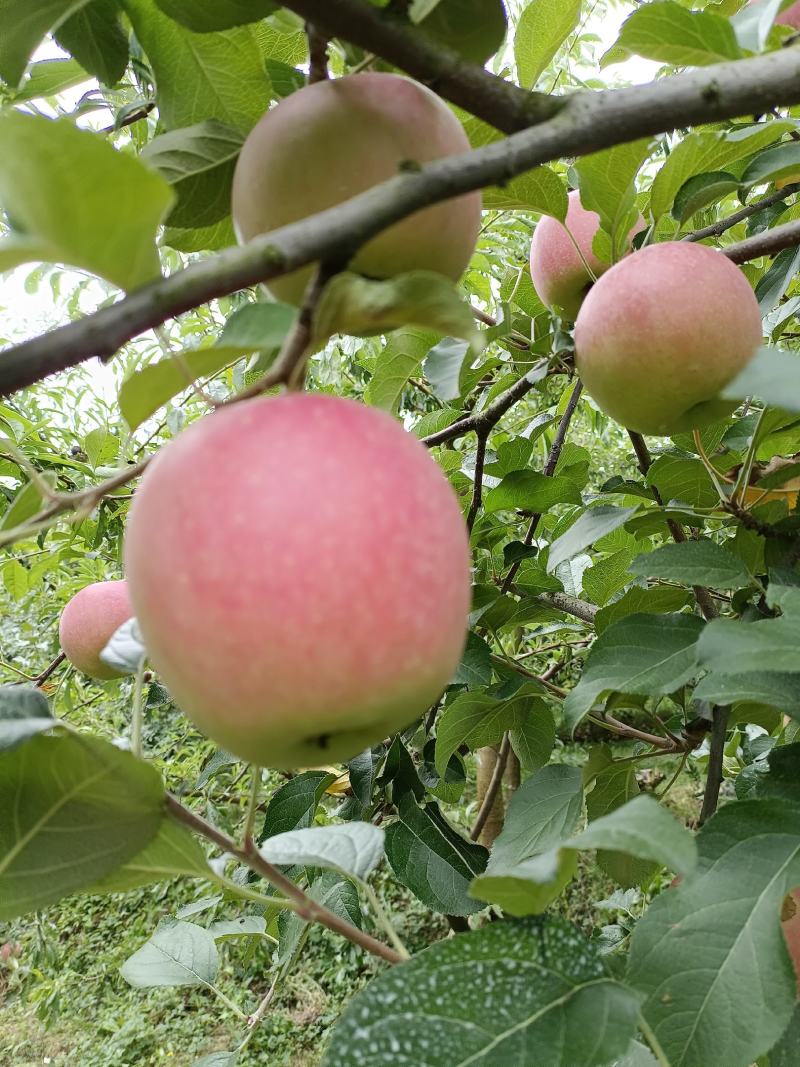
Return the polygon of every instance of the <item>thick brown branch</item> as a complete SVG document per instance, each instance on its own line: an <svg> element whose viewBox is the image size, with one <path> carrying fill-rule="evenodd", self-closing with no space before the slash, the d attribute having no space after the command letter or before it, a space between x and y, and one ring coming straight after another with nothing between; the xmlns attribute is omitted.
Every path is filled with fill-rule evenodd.
<svg viewBox="0 0 800 1067"><path fill-rule="evenodd" d="M257 238L244 247L228 249L130 294L113 306L0 353L0 394L6 395L94 356L108 358L133 337L203 303L331 257L346 260L369 238L423 207L491 184L500 184L536 166L564 156L576 156L683 126L725 119L800 102L800 49L796 46L753 58L716 65L632 88L573 94L556 115L537 126L467 154L441 159L415 171L409 170L341 205ZM329 4L331 10L341 10L341 4ZM321 28L331 31L330 18Z"/></svg>
<svg viewBox="0 0 800 1067"><path fill-rule="evenodd" d="M742 264L764 256L773 256L785 249L800 245L800 219L764 231L754 236L728 246L721 251L735 264Z"/></svg>
<svg viewBox="0 0 800 1067"><path fill-rule="evenodd" d="M388 61L429 86L440 95L506 133L517 131L556 114L562 102L544 94L528 92L490 73L481 67L467 63L457 52L434 40L392 12L381 11L363 0L289 0L283 5L298 14L330 37L340 37Z"/></svg>

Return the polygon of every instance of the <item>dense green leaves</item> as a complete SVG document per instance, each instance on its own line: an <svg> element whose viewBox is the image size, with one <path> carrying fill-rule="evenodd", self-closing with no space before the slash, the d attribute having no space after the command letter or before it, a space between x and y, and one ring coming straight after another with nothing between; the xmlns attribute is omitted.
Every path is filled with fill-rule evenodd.
<svg viewBox="0 0 800 1067"><path fill-rule="evenodd" d="M172 130L215 119L246 134L265 110L269 99L270 85L261 56L259 40L253 27L246 26L206 35L193 34L161 13L154 0L124 0L124 5L155 74L160 119L166 128ZM194 91L187 93L186 85L191 85Z"/></svg>
<svg viewBox="0 0 800 1067"><path fill-rule="evenodd" d="M2 29L0 36L0 77L13 87L19 83L28 61L46 33L78 11L86 4L88 0L36 0L35 4L29 0L0 0L0 25Z"/></svg>
<svg viewBox="0 0 800 1067"><path fill-rule="evenodd" d="M0 115L0 153L5 161L0 169L0 202L12 218L23 239L16 263L35 258L71 264L109 279L121 288L132 289L160 274L160 267L155 244L156 231L172 200L168 185L159 176L130 155L117 151L99 135L80 130L67 120L55 121L15 111ZM51 165L54 156L60 161L57 168ZM3 256L3 245L0 241L0 262Z"/></svg>
<svg viewBox="0 0 800 1067"><path fill-rule="evenodd" d="M687 615L638 615L627 616L605 630L593 647L578 685L572 690L564 704L564 714L567 722L573 730L602 694L612 690L645 696L668 695L691 679L697 672L698 657L697 644L703 625L700 619Z"/></svg>
<svg viewBox="0 0 800 1067"><path fill-rule="evenodd" d="M401 1059L428 1067L491 1067L499 1063L536 1063L542 1067L572 1062L587 1067L607 1063L624 1052L634 1034L638 1009L636 995L606 975L590 944L570 925L554 919L546 923L501 923L436 944L409 962L386 972L353 1001L337 1027L324 1063L329 1067L391 1067Z"/></svg>
<svg viewBox="0 0 800 1067"><path fill-rule="evenodd" d="M398 807L398 820L386 828L386 854L393 871L400 882L410 888L425 905L443 914L466 915L481 910L483 906L468 897L467 890L472 879L484 870L487 859L486 850L481 846L465 840L447 821L436 804L418 805L412 795L404 794Z"/></svg>
<svg viewBox="0 0 800 1067"><path fill-rule="evenodd" d="M747 1067L778 1040L791 1018L796 998L796 980L779 926L782 901L789 889L800 883L800 809L781 800L753 800L725 806L704 828L698 840L700 861L697 873L676 889L669 890L656 899L634 932L628 974L630 982L646 996L643 1012L670 1061L691 1067L723 1062L731 1067Z"/></svg>

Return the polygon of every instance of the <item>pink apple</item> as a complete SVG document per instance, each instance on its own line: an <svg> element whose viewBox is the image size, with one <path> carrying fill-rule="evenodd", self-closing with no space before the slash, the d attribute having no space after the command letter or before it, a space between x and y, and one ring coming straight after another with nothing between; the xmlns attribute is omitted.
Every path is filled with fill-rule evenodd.
<svg viewBox="0 0 800 1067"><path fill-rule="evenodd" d="M608 264L600 260L593 252L593 241L600 228L600 218L597 213L583 208L578 190L573 190L569 195L569 204L565 224L549 216L542 217L535 230L530 253L530 268L534 287L541 300L548 306L561 308L570 319L574 319L592 283L592 278L586 268L586 263L596 278L610 268ZM645 227L644 218L640 217L630 232L628 240Z"/></svg>
<svg viewBox="0 0 800 1067"><path fill-rule="evenodd" d="M79 591L66 605L60 619L59 632L61 646L69 661L79 670L95 679L105 680L123 676L100 659L100 654L118 628L133 615L126 580L93 583Z"/></svg>
<svg viewBox="0 0 800 1067"><path fill-rule="evenodd" d="M693 242L669 242L646 247L616 264L593 287L580 310L575 327L576 365L588 393L603 411L626 427L646 434L671 435L710 424L729 413L733 405L717 398L719 393L753 357L762 339L761 315L755 295L743 273L720 252Z"/></svg>
<svg viewBox="0 0 800 1067"><path fill-rule="evenodd" d="M387 414L352 401L323 395L291 394L276 398L260 398L221 409L192 426L162 451L145 475L130 512L125 545L126 568L132 600L151 661L178 704L208 736L244 759L270 767L295 768L343 761L421 716L451 679L464 647L470 594L470 554L463 516L453 491L426 449Z"/></svg>
<svg viewBox="0 0 800 1067"><path fill-rule="evenodd" d="M408 78L396 74L367 72L309 85L290 95L265 114L245 141L234 175L231 212L240 242L334 206L398 174L404 166L423 164L449 155L469 151L469 142L456 116L435 93ZM467 266L476 244L480 222L481 196L476 192L420 211L379 234L360 249L350 267L378 279L425 268L457 280ZM281 301L299 304L312 271L311 267L269 282L269 290Z"/></svg>

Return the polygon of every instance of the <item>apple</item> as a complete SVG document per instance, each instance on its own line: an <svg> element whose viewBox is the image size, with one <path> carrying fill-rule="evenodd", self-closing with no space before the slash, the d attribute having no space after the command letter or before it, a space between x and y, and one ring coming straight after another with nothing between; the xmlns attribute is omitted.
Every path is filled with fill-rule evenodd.
<svg viewBox="0 0 800 1067"><path fill-rule="evenodd" d="M576 365L586 390L601 410L626 427L645 434L671 435L707 425L727 415L734 406L717 395L741 370L758 350L762 336L761 316L755 295L744 275L724 255L707 246L685 241L650 245L613 266L593 287L580 310L575 327Z"/></svg>
<svg viewBox="0 0 800 1067"><path fill-rule="evenodd" d="M232 215L238 239L242 244L261 234L335 206L398 174L402 169L470 150L468 139L455 115L436 94L404 75L366 72L304 86L266 113L246 138L235 170L232 195ZM429 269L457 280L464 271L475 248L480 223L481 195L476 192L426 208L383 231L359 249L350 268L378 280L414 270ZM299 305L313 270L312 266L268 282L269 291L281 301Z"/></svg>
<svg viewBox="0 0 800 1067"><path fill-rule="evenodd" d="M105 680L124 676L101 660L100 655L117 629L134 614L129 598L127 582L122 580L93 583L83 588L67 603L60 618L59 633L61 647L67 658L76 668L94 679Z"/></svg>
<svg viewBox="0 0 800 1067"><path fill-rule="evenodd" d="M290 769L342 762L420 717L451 680L465 646L471 585L469 544L461 510L448 481L423 445L386 413L334 396L295 393L225 406L183 432L163 449L146 473L130 510L125 542L125 560L132 601L150 659L180 708L212 739L239 757L263 766Z"/></svg>
<svg viewBox="0 0 800 1067"><path fill-rule="evenodd" d="M607 270L611 265L600 260L593 252L593 241L600 228L600 218L597 213L583 208L578 190L569 192L567 213L565 224L550 216L543 216L535 229L530 252L530 270L534 287L541 300L549 307L557 307L563 310L568 318L574 320L593 280L586 268L587 263L596 278ZM636 225L631 229L628 240L645 227L644 219L640 215Z"/></svg>

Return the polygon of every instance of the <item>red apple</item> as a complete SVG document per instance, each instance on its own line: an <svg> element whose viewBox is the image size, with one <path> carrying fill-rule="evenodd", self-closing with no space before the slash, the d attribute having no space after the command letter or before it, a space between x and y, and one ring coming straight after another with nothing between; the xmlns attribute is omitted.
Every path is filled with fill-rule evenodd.
<svg viewBox="0 0 800 1067"><path fill-rule="evenodd" d="M421 716L451 679L464 647L470 594L470 554L463 516L452 489L426 449L387 414L348 400L323 395L291 394L277 398L261 398L222 408L176 437L148 469L130 511L124 555L132 600L151 661L178 704L208 736L243 759L270 767L295 768L343 761Z"/></svg>
<svg viewBox="0 0 800 1067"><path fill-rule="evenodd" d="M593 253L593 241L600 228L600 218L597 213L583 208L578 190L573 190L569 195L569 205L565 225L551 216L544 216L536 226L530 252L530 268L534 287L541 300L548 306L561 308L570 319L574 319L585 296L592 284L592 278L586 268L587 263L596 278L610 267ZM628 240L645 227L644 218L640 217L630 232Z"/></svg>
<svg viewBox="0 0 800 1067"><path fill-rule="evenodd" d="M100 654L118 628L133 615L126 580L93 583L79 591L67 604L62 613L59 626L59 634L61 646L68 660L79 670L95 679L105 680L122 676L122 672L116 671L100 659Z"/></svg>
<svg viewBox="0 0 800 1067"><path fill-rule="evenodd" d="M409 78L396 74L367 72L311 84L290 95L265 114L246 139L234 173L232 212L238 239L243 243L256 236L334 206L396 175L404 166L422 164L470 149L468 139L455 115L437 95ZM385 230L360 248L350 268L379 279L418 269L432 270L457 280L467 266L476 243L480 221L481 197L477 192L427 208ZM299 305L312 271L310 267L268 282L270 291L281 300Z"/></svg>
<svg viewBox="0 0 800 1067"><path fill-rule="evenodd" d="M800 888L794 890L787 899L794 907L794 912L782 922L782 928L787 945L798 979L798 991L800 995Z"/></svg>
<svg viewBox="0 0 800 1067"><path fill-rule="evenodd" d="M732 403L718 399L718 394L752 358L762 339L761 315L755 295L743 273L722 254L706 246L689 242L669 242L646 247L616 264L593 287L580 310L575 327L576 364L587 392L604 412L628 428L647 434L671 435L710 424L730 413Z"/></svg>

